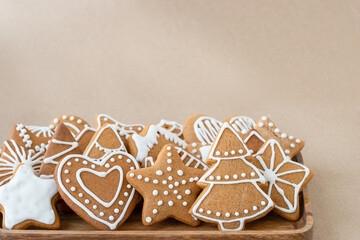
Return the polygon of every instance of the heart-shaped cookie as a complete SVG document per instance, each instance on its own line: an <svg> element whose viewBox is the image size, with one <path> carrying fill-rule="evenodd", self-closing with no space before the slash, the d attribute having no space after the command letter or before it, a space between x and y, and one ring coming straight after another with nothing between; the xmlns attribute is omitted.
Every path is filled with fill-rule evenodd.
<svg viewBox="0 0 360 240"><path fill-rule="evenodd" d="M114 152L101 159L94 159L81 155L70 155L63 159L57 166L55 177L60 195L73 211L94 227L103 230L115 230L127 219L135 207L138 195L134 188L128 183L125 177L127 172L139 168L137 161L129 154L125 152Z"/></svg>

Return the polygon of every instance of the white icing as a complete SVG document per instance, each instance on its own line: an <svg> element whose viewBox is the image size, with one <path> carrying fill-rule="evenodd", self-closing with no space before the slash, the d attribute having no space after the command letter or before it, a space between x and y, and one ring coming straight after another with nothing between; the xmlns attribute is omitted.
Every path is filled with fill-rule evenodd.
<svg viewBox="0 0 360 240"><path fill-rule="evenodd" d="M201 158L203 162L205 162L208 155L210 151L211 147L211 145L207 145L209 146L203 146L199 148L199 150L201 154Z"/></svg>
<svg viewBox="0 0 360 240"><path fill-rule="evenodd" d="M256 131L251 131L249 135L245 138L244 143L246 144L249 140L251 137L255 136L264 143L265 141L265 139Z"/></svg>
<svg viewBox="0 0 360 240"><path fill-rule="evenodd" d="M37 138L38 137L42 136L43 137L52 137L54 133L55 132L53 132L51 127L43 126L27 126L25 127L33 133L36 133Z"/></svg>
<svg viewBox="0 0 360 240"><path fill-rule="evenodd" d="M98 114L96 120L98 128L99 129L102 125L102 120L104 120L106 122L111 121L120 128L121 128L121 131L125 134L126 138L132 134L137 133L133 130L131 129L135 128L139 130L137 131L141 131L144 127L144 125L140 124L132 124L130 125L124 124L105 114Z"/></svg>
<svg viewBox="0 0 360 240"><path fill-rule="evenodd" d="M297 209L298 203L298 196L301 187L306 179L310 175L310 170L305 166L296 162L290 160L290 158L286 156L281 147L278 141L274 139L270 139L259 151L258 153L254 155L261 165L264 170L259 170L264 174L265 178L269 183L269 188L268 195L271 196L271 191L274 186L278 192L282 197L288 208L285 208L275 205L275 208L287 213L293 213ZM295 173L303 171L304 176L301 182L297 184L278 178L284 175ZM285 193L275 182L280 182L292 186L294 189L294 194L293 198L295 203L293 203L286 197ZM281 173L277 173L278 171L285 163L290 163L301 167L301 169L290 170ZM270 166L269 169L263 160L262 155L269 146L272 153L270 161ZM275 162L275 146L277 146L280 151L281 157L283 160L274 170Z"/></svg>
<svg viewBox="0 0 360 240"><path fill-rule="evenodd" d="M27 220L32 220L46 224L53 224L55 221L55 215L51 201L54 196L58 191L54 179L42 179L36 176L30 166L26 165L21 165L9 183L0 187L0 203L4 209L4 225L7 229L11 229L16 225Z"/></svg>
<svg viewBox="0 0 360 240"><path fill-rule="evenodd" d="M153 148L154 145L158 144L158 139L160 135L164 136L166 140L170 141L185 149L187 145L185 141L181 139L176 135L169 131L163 128L156 125L151 125L148 130L146 136L139 136L141 135L135 133L132 135L132 139L134 140L136 147L138 151L136 158L140 162L144 160L148 155L149 151Z"/></svg>
<svg viewBox="0 0 360 240"><path fill-rule="evenodd" d="M162 119L157 125L157 126L162 127L166 126L164 125L170 126L172 127L166 130L168 130L173 133L175 134L174 131L177 131L176 135L180 137L182 135L183 131L182 132L183 127L182 125L174 121L170 121Z"/></svg>
<svg viewBox="0 0 360 240"><path fill-rule="evenodd" d="M200 142L201 144L206 145L211 145L220 129L222 122L219 121L211 117L205 116L200 116L194 123L194 131L197 138Z"/></svg>
<svg viewBox="0 0 360 240"><path fill-rule="evenodd" d="M187 166L187 167L191 165L191 163L195 161L196 163L194 167L195 168L204 169L202 170L207 170L209 168L204 162L190 154L181 148L179 147L174 147L181 156L181 160L183 161L188 157L190 157L190 160L184 165Z"/></svg>
<svg viewBox="0 0 360 240"><path fill-rule="evenodd" d="M43 162L47 164L52 164L57 165L58 163L59 162L54 160L56 159L64 155L65 155L73 150L78 147L78 143L76 142L70 142L62 141L55 139L50 140L55 144L64 145L69 146L69 148L68 148L63 151L53 155L44 159Z"/></svg>

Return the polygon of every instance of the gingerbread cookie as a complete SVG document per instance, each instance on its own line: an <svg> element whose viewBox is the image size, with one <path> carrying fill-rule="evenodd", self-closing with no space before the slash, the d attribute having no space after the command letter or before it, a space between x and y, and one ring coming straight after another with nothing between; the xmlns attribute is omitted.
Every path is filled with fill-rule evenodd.
<svg viewBox="0 0 360 240"><path fill-rule="evenodd" d="M166 144L160 152L154 165L150 167L134 170L127 173L126 177L129 182L144 198L144 202L142 216L142 221L144 225L150 226L170 218L174 218L189 225L195 226L201 222L188 213L191 205L195 200L198 194L201 190L195 183L204 172L203 170L187 167L184 164L177 152L174 144Z"/></svg>
<svg viewBox="0 0 360 240"><path fill-rule="evenodd" d="M79 145L78 147L81 151L85 150L92 137L95 132L95 129L91 128L90 126L84 119L74 115L63 115L55 118L50 124L50 128L54 129L61 123L65 124L75 138Z"/></svg>
<svg viewBox="0 0 360 240"><path fill-rule="evenodd" d="M55 178L61 196L70 208L86 221L94 227L103 230L115 230L129 217L135 206L137 201L138 195L134 188L127 182L125 176L128 171L139 168L137 161L129 154L125 152L114 152L109 154L101 160L97 160L81 155L70 155L63 159L57 166Z"/></svg>
<svg viewBox="0 0 360 240"><path fill-rule="evenodd" d="M113 152L123 151L127 152L124 144L121 139L121 137L124 133L117 125L113 124L105 124L96 131L88 146L84 152L83 155L96 159L100 159L105 156Z"/></svg>
<svg viewBox="0 0 360 240"><path fill-rule="evenodd" d="M83 152L78 149L78 144L71 133L69 129L61 122L57 127L55 132L45 153L44 158L41 164L39 175L43 178L53 178L55 169L59 161L65 157L72 154L80 154Z"/></svg>
<svg viewBox="0 0 360 240"><path fill-rule="evenodd" d="M187 118L184 123L183 128L183 133L185 141L190 144L188 146L188 151L194 155L198 158L201 158L204 162L206 159L212 144L219 130L222 123L214 118L206 116L200 114L196 114Z"/></svg>
<svg viewBox="0 0 360 240"><path fill-rule="evenodd" d="M177 146L185 149L187 145L186 142L173 133L163 128L156 125L152 125L148 124L140 134L133 133L128 140L129 151L137 160L141 162L145 159L154 161L162 148L165 144L172 143Z"/></svg>
<svg viewBox="0 0 360 240"><path fill-rule="evenodd" d="M170 121L162 119L157 125L164 128L169 131L173 133L182 139L183 139L183 133L182 128L184 127L180 124L174 121Z"/></svg>
<svg viewBox="0 0 360 240"><path fill-rule="evenodd" d="M197 184L204 189L189 212L204 222L217 223L219 230L226 231L239 231L243 229L246 222L253 221L262 217L272 210L273 206L272 200L261 189L258 185L260 183L265 183L265 179L254 165L247 161L246 157L252 155L237 132L231 127L229 123L225 122L221 127L218 134L215 139L207 159L207 163L215 163L210 168L200 179Z"/></svg>
<svg viewBox="0 0 360 240"><path fill-rule="evenodd" d="M292 158L302 150L305 144L305 142L299 138L289 135L280 131L275 125L271 119L263 115L257 123L255 128L262 137L266 140L271 139L271 138L276 139L284 150L284 153L291 158ZM257 147L259 148L262 146L260 145Z"/></svg>
<svg viewBox="0 0 360 240"><path fill-rule="evenodd" d="M1 186L8 182L11 178L19 164L23 163L24 164L30 166L34 170L36 174L38 174L43 158L44 158L45 148L41 147L36 148L37 150L27 148L23 146L17 144L16 140L9 140L4 142L4 145L1 152L0 161L0 186Z"/></svg>
<svg viewBox="0 0 360 240"><path fill-rule="evenodd" d="M33 132L27 128L27 127L22 124L16 124L13 128L10 135L10 139L14 140L18 145L23 147L26 149L33 149L39 152L41 148L45 150L51 138L52 133L48 134L39 134L39 131L34 131L34 126L30 126L30 128L32 128L34 132Z"/></svg>
<svg viewBox="0 0 360 240"><path fill-rule="evenodd" d="M0 210L3 215L3 229L24 229L33 226L50 229L58 229L60 226L60 220L55 207L55 204L58 198L58 193L56 185L53 179L44 179L40 178L35 175L31 166L21 163L15 170L14 175L8 183L0 187Z"/></svg>
<svg viewBox="0 0 360 240"><path fill-rule="evenodd" d="M266 191L273 201L275 205L274 211L285 218L292 220L296 220L300 217L299 196L300 192L311 179L313 175L313 171L309 168L299 163L292 161L290 157L286 156L279 142L274 139L269 139L262 147L255 156L256 160L254 163L259 170L264 176L269 185L266 187Z"/></svg>
<svg viewBox="0 0 360 240"><path fill-rule="evenodd" d="M243 140L244 138L244 136L248 134L248 132L255 128L255 122L252 118L245 116L241 116L233 115L235 116L230 116L227 118L226 118L224 122L228 122L239 135Z"/></svg>
<svg viewBox="0 0 360 240"><path fill-rule="evenodd" d="M265 139L254 129L253 129L249 131L247 135L243 138L246 145L252 152L253 153L257 153L261 146L265 143Z"/></svg>

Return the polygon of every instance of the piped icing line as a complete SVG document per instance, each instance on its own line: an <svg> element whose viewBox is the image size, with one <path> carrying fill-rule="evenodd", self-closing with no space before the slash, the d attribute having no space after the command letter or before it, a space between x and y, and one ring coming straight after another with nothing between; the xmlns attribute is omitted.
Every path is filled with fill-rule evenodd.
<svg viewBox="0 0 360 240"><path fill-rule="evenodd" d="M229 122L230 124L236 131L241 132L241 134L247 134L251 129L255 128L256 124L254 120L252 118L245 116L236 116L232 118L231 118Z"/></svg>
<svg viewBox="0 0 360 240"><path fill-rule="evenodd" d="M51 203L52 199L58 191L54 179L44 179L40 178L35 175L31 166L25 165L20 165L10 182L0 187L0 203L4 210L3 214L4 220L4 225L7 229L11 229L16 225L27 220L33 220L45 224L50 225L55 223L56 218L53 207ZM21 201L14 201L14 199L25 199Z"/></svg>
<svg viewBox="0 0 360 240"><path fill-rule="evenodd" d="M75 136L75 140L78 142L85 133L89 131L95 132L96 130L93 128L88 126L88 125L86 126L85 126L83 130L80 132L79 133L79 134Z"/></svg>
<svg viewBox="0 0 360 240"><path fill-rule="evenodd" d="M17 144L14 140L4 141L5 149L9 150L9 155L6 150L1 155L7 159L0 158L0 171L7 171L4 173L0 173L0 177L9 176L0 182L0 186L4 184L5 182L9 181L13 173L18 165L22 163L31 166L36 173L39 173L40 166L44 156L45 149L41 147L37 153L34 149L25 150L25 148L17 145Z"/></svg>
<svg viewBox="0 0 360 240"><path fill-rule="evenodd" d="M112 158L115 155L119 154L123 155L129 159L134 165L135 169L139 169L139 165L137 161L129 154L125 152L114 152L99 161L93 159L79 154L74 155L70 155L64 158L59 164L57 174L57 181L58 185L62 192L66 194L71 200L91 217L97 221L102 223L109 227L112 230L116 229L117 224L121 221L126 213L129 206L135 194L135 190L132 186L131 192L122 211L120 215L116 221L112 223L101 218L96 215L92 212L82 203L73 196L67 189L64 185L61 179L61 174L63 173L63 169L69 159L74 158L84 159L91 164L99 166L105 166L108 160ZM90 190L86 189L82 189L91 196ZM120 176L120 178L124 179L124 176Z"/></svg>
<svg viewBox="0 0 360 240"><path fill-rule="evenodd" d="M37 137L52 137L54 134L53 127L41 126L27 126L25 127L33 133L36 134Z"/></svg>
<svg viewBox="0 0 360 240"><path fill-rule="evenodd" d="M110 115L102 114L98 114L96 118L96 125L98 130L102 125L102 119L106 122L110 121L114 123L109 123L112 124L117 125L125 135L126 140L131 134L139 132L143 130L144 129L144 125L140 124L124 124L109 116Z"/></svg>
<svg viewBox="0 0 360 240"><path fill-rule="evenodd" d="M187 158L190 158L190 160L185 163L185 166L188 167L194 162L196 163L194 167L195 168L204 169L202 170L207 170L209 169L208 165L207 165L199 159L189 153L183 149L179 147L175 147L175 148L179 154L182 161L183 161Z"/></svg>
<svg viewBox="0 0 360 240"><path fill-rule="evenodd" d="M182 135L183 131L182 128L183 130L183 125L178 123L174 121L170 121L162 119L157 125L160 127L171 126L171 128L167 129L169 131L175 134L180 137ZM174 131L178 131L178 133L174 133Z"/></svg>
<svg viewBox="0 0 360 240"><path fill-rule="evenodd" d="M265 143L265 139L257 132L256 131L252 131L244 140L245 145L248 141L249 141L251 137L255 136L264 143Z"/></svg>
<svg viewBox="0 0 360 240"><path fill-rule="evenodd" d="M166 140L168 140L176 144L185 149L187 145L185 141L180 138L176 135L169 131L163 128L156 125L151 125L148 130L145 136L144 137L138 134L135 133L131 136L134 141L138 151L136 158L136 160L140 161L141 162L147 157L149 152L153 147L156 144L158 144L158 139L160 135L164 136Z"/></svg>
<svg viewBox="0 0 360 240"><path fill-rule="evenodd" d="M265 178L269 183L269 188L268 195L271 196L272 187L274 186L282 197L288 207L287 209L279 206L275 205L275 208L287 213L291 213L295 212L298 206L298 199L297 197L305 180L309 176L310 172L309 168L303 165L293 161L287 156L285 154L279 143L274 139L269 139L265 144L259 151L258 153L254 155L260 163L264 170L259 169L260 173L264 174ZM276 181L292 186L294 189L294 202L293 204L286 198L285 193L276 183ZM299 172L304 172L304 176L301 182L297 184L289 182L278 177L288 174L297 173ZM277 174L278 170L286 163L290 163L298 166L302 168L302 169L291 170ZM269 169L265 163L265 162L261 156L265 151L270 146L272 153L270 164ZM274 170L275 150L276 145L280 151L283 161Z"/></svg>
<svg viewBox="0 0 360 240"><path fill-rule="evenodd" d="M197 138L202 145L211 145L220 129L222 122L219 121L211 117L205 116L201 116L195 121L194 126L194 131Z"/></svg>
<svg viewBox="0 0 360 240"><path fill-rule="evenodd" d="M57 161L53 161L56 159L70 152L79 146L77 142L73 142L61 141L56 139L52 139L51 141L56 144L69 146L70 147L63 151L53 155L53 156L48 157L43 160L44 163L48 164L52 164L57 165L58 163Z"/></svg>

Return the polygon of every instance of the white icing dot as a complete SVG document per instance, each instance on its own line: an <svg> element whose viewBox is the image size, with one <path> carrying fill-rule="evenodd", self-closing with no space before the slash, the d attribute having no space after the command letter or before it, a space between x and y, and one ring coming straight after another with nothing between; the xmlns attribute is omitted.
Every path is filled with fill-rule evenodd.
<svg viewBox="0 0 360 240"><path fill-rule="evenodd" d="M124 196L126 197L130 194L128 192L124 192Z"/></svg>
<svg viewBox="0 0 360 240"><path fill-rule="evenodd" d="M171 167L167 167L167 171L170 171L168 172L172 171L172 168Z"/></svg>
<svg viewBox="0 0 360 240"><path fill-rule="evenodd" d="M142 175L138 175L137 177L140 181L142 179Z"/></svg>
<svg viewBox="0 0 360 240"><path fill-rule="evenodd" d="M290 135L288 138L291 140L295 139L294 138L294 137Z"/></svg>
<svg viewBox="0 0 360 240"><path fill-rule="evenodd" d="M264 125L263 121L262 123L261 121L258 125L259 127L263 127Z"/></svg>
<svg viewBox="0 0 360 240"><path fill-rule="evenodd" d="M86 165L89 163L87 161L83 161L83 164Z"/></svg>
<svg viewBox="0 0 360 240"><path fill-rule="evenodd" d="M295 144L291 143L290 146L291 148L295 148Z"/></svg>
<svg viewBox="0 0 360 240"><path fill-rule="evenodd" d="M156 174L160 176L164 174L163 173L161 170L157 170L156 173Z"/></svg>
<svg viewBox="0 0 360 240"><path fill-rule="evenodd" d="M216 151L215 155L216 153L216 155L220 155L220 151Z"/></svg>
<svg viewBox="0 0 360 240"><path fill-rule="evenodd" d="M81 193L78 194L79 197L83 197L83 194Z"/></svg>
<svg viewBox="0 0 360 240"><path fill-rule="evenodd" d="M229 154L226 150L224 153L225 156L228 156Z"/></svg>
<svg viewBox="0 0 360 240"><path fill-rule="evenodd" d="M265 206L264 205L267 203L265 201L261 201L261 205Z"/></svg>
<svg viewBox="0 0 360 240"><path fill-rule="evenodd" d="M210 176L209 178L210 180L214 180L214 176Z"/></svg>
<svg viewBox="0 0 360 240"><path fill-rule="evenodd" d="M216 216L218 217L222 215L221 214L220 212L216 212Z"/></svg>
<svg viewBox="0 0 360 240"><path fill-rule="evenodd" d="M108 119L106 116L104 119L105 122L109 120Z"/></svg>
<svg viewBox="0 0 360 240"><path fill-rule="evenodd" d="M67 169L63 171L65 172L63 173L68 174L69 172L69 170Z"/></svg>
<svg viewBox="0 0 360 240"><path fill-rule="evenodd" d="M141 131L143 129L140 127L138 127L138 131Z"/></svg>
<svg viewBox="0 0 360 240"><path fill-rule="evenodd" d="M221 176L217 176L216 178L217 180L221 180Z"/></svg>
<svg viewBox="0 0 360 240"><path fill-rule="evenodd" d="M55 125L56 124L60 121L56 118L54 120Z"/></svg>
<svg viewBox="0 0 360 240"><path fill-rule="evenodd" d="M179 199L182 199L182 197L183 196L179 195L178 194L177 199L181 200Z"/></svg>
<svg viewBox="0 0 360 240"><path fill-rule="evenodd" d="M239 216L239 212L235 212L235 214L234 212L235 216Z"/></svg>
<svg viewBox="0 0 360 240"><path fill-rule="evenodd" d="M236 174L234 174L233 177L234 179L238 179L238 175Z"/></svg>
<svg viewBox="0 0 360 240"><path fill-rule="evenodd" d="M93 209L97 209L97 205L93 205Z"/></svg>
<svg viewBox="0 0 360 240"><path fill-rule="evenodd" d="M113 158L110 159L111 162L115 162L115 159Z"/></svg>
<svg viewBox="0 0 360 240"><path fill-rule="evenodd" d="M161 182L165 185L168 183L166 182L168 181L164 180Z"/></svg>
<svg viewBox="0 0 360 240"><path fill-rule="evenodd" d="M173 155L169 152L170 153L167 153L168 158L169 157Z"/></svg>
<svg viewBox="0 0 360 240"><path fill-rule="evenodd" d="M71 162L68 162L67 165L70 166L71 166Z"/></svg>
<svg viewBox="0 0 360 240"><path fill-rule="evenodd" d="M287 134L283 133L281 134L281 138L286 138L287 136Z"/></svg>
<svg viewBox="0 0 360 240"><path fill-rule="evenodd" d="M212 213L209 209L207 212L207 214L211 214Z"/></svg>
<svg viewBox="0 0 360 240"><path fill-rule="evenodd" d="M109 216L109 220L112 221L114 220L114 217L113 216Z"/></svg>
<svg viewBox="0 0 360 240"><path fill-rule="evenodd" d="M201 213L204 211L201 207L199 210L200 214Z"/></svg>
<svg viewBox="0 0 360 240"><path fill-rule="evenodd" d="M152 219L151 217L146 217L146 222L149 223L153 220Z"/></svg>
<svg viewBox="0 0 360 240"><path fill-rule="evenodd" d="M285 151L285 154L289 154L290 152L287 148Z"/></svg>
<svg viewBox="0 0 360 240"><path fill-rule="evenodd" d="M225 214L226 217L230 217L230 213L228 212L226 213Z"/></svg>
<svg viewBox="0 0 360 240"><path fill-rule="evenodd" d="M163 193L165 196L168 195L168 191L164 191Z"/></svg>
<svg viewBox="0 0 360 240"><path fill-rule="evenodd" d="M118 155L118 159L122 159L123 156L122 155ZM129 163L132 161L129 159L126 161Z"/></svg>
<svg viewBox="0 0 360 240"><path fill-rule="evenodd" d="M70 187L72 188L69 190L74 191L77 189L75 187Z"/></svg>
<svg viewBox="0 0 360 240"><path fill-rule="evenodd" d="M168 201L168 205L171 206L173 206L173 201Z"/></svg>
<svg viewBox="0 0 360 240"><path fill-rule="evenodd" d="M179 186L179 182L177 180L175 183L174 181L174 186L177 186L175 187Z"/></svg>
<svg viewBox="0 0 360 240"><path fill-rule="evenodd" d="M198 145L194 142L193 144L192 142L192 146L195 147Z"/></svg>
<svg viewBox="0 0 360 240"><path fill-rule="evenodd" d="M100 212L99 214L100 216L104 216L104 212Z"/></svg>
<svg viewBox="0 0 360 240"><path fill-rule="evenodd" d="M77 121L78 124L81 124L82 122L81 118L80 120L79 118Z"/></svg>
<svg viewBox="0 0 360 240"><path fill-rule="evenodd" d="M169 175L168 180L172 181L170 180L173 180L173 178L174 177L170 176Z"/></svg>
<svg viewBox="0 0 360 240"><path fill-rule="evenodd" d="M178 193L178 190L174 190L173 193L176 194Z"/></svg>
<svg viewBox="0 0 360 240"><path fill-rule="evenodd" d="M88 204L89 204L90 201L87 199L85 199L85 203Z"/></svg>
<svg viewBox="0 0 360 240"><path fill-rule="evenodd" d="M131 163L131 160L129 159L125 160L128 162L126 163Z"/></svg>
<svg viewBox="0 0 360 240"><path fill-rule="evenodd" d="M114 211L114 213L119 213L119 209L117 208L115 208Z"/></svg>
<svg viewBox="0 0 360 240"><path fill-rule="evenodd" d="M147 182L149 182L150 179L147 177L145 177L144 181Z"/></svg>
<svg viewBox="0 0 360 240"><path fill-rule="evenodd" d="M183 206L187 206L187 202L185 200L183 203Z"/></svg>
<svg viewBox="0 0 360 240"><path fill-rule="evenodd" d="M129 175L132 179L135 175L134 173L130 173Z"/></svg>
<svg viewBox="0 0 360 240"><path fill-rule="evenodd" d="M130 167L130 170L134 170L134 167Z"/></svg>
<svg viewBox="0 0 360 240"><path fill-rule="evenodd" d="M65 116L64 114L62 117L63 120L66 120L67 118L66 114Z"/></svg>
<svg viewBox="0 0 360 240"><path fill-rule="evenodd" d="M157 209L153 209L153 214L157 214L158 210Z"/></svg>
<svg viewBox="0 0 360 240"><path fill-rule="evenodd" d="M107 162L105 165L106 168L109 168L110 166L109 162L108 164Z"/></svg>
<svg viewBox="0 0 360 240"><path fill-rule="evenodd" d="M127 188L130 189L132 186L129 184L127 184Z"/></svg>
<svg viewBox="0 0 360 240"><path fill-rule="evenodd" d="M234 150L232 150L231 153L233 155L237 152Z"/></svg>
<svg viewBox="0 0 360 240"><path fill-rule="evenodd" d="M268 125L269 127L273 127L274 125L271 121Z"/></svg>
<svg viewBox="0 0 360 240"><path fill-rule="evenodd" d="M171 149L170 145L169 147L168 145L167 150L170 151Z"/></svg>
<svg viewBox="0 0 360 240"><path fill-rule="evenodd" d="M79 158L75 158L75 162L79 162Z"/></svg>
<svg viewBox="0 0 360 240"><path fill-rule="evenodd" d="M157 196L158 195L158 191L157 190L153 190L152 194L154 195L152 196Z"/></svg>
<svg viewBox="0 0 360 240"><path fill-rule="evenodd" d="M265 117L264 115L262 118L263 121L266 121L267 119L266 115Z"/></svg>
<svg viewBox="0 0 360 240"><path fill-rule="evenodd" d="M178 170L177 173L180 177L181 176L183 175L183 171L182 170Z"/></svg>
<svg viewBox="0 0 360 240"><path fill-rule="evenodd" d="M246 175L247 174L243 173L242 172L241 177L246 177Z"/></svg>
<svg viewBox="0 0 360 240"><path fill-rule="evenodd" d="M188 189L186 189L185 192L186 195L188 195L192 192Z"/></svg>
<svg viewBox="0 0 360 240"><path fill-rule="evenodd" d="M229 179L229 175L225 175L224 177L227 181Z"/></svg>
<svg viewBox="0 0 360 240"><path fill-rule="evenodd" d="M66 181L66 183L70 183L70 179L66 179L65 183Z"/></svg>
<svg viewBox="0 0 360 240"><path fill-rule="evenodd" d="M196 154L197 152L196 148L195 150L194 148L191 152L192 154Z"/></svg>
<svg viewBox="0 0 360 240"><path fill-rule="evenodd" d="M247 214L248 212L247 208L246 210L245 208L244 213Z"/></svg>
<svg viewBox="0 0 360 240"><path fill-rule="evenodd" d="M252 208L254 211L257 210L257 206L253 206L253 208Z"/></svg>
<svg viewBox="0 0 360 240"><path fill-rule="evenodd" d="M70 119L70 121L73 121L75 119L74 116L71 116Z"/></svg>
<svg viewBox="0 0 360 240"><path fill-rule="evenodd" d="M250 176L251 175L253 178L255 176L255 172L251 172Z"/></svg>
<svg viewBox="0 0 360 240"><path fill-rule="evenodd" d="M241 149L237 151L241 154L243 153L243 150Z"/></svg>
<svg viewBox="0 0 360 240"><path fill-rule="evenodd" d="M171 189L174 187L173 184L169 184L168 187Z"/></svg>
<svg viewBox="0 0 360 240"><path fill-rule="evenodd" d="M159 181L156 179L154 179L153 182L154 184L158 184Z"/></svg>
<svg viewBox="0 0 360 240"><path fill-rule="evenodd" d="M161 206L163 203L163 202L161 199L160 202L159 200L157 204L159 205L157 206Z"/></svg>
<svg viewBox="0 0 360 240"><path fill-rule="evenodd" d="M171 164L172 162L171 158L170 160L169 158L167 161L168 164Z"/></svg>
<svg viewBox="0 0 360 240"><path fill-rule="evenodd" d="M120 204L118 205L123 205L124 203L124 202L120 200L118 203Z"/></svg>
<svg viewBox="0 0 360 240"><path fill-rule="evenodd" d="M194 178L190 178L189 181L190 182L194 182Z"/></svg>
<svg viewBox="0 0 360 240"><path fill-rule="evenodd" d="M97 167L93 164L91 166L91 168L95 169L93 168Z"/></svg>
<svg viewBox="0 0 360 240"><path fill-rule="evenodd" d="M182 180L181 182L182 184L186 184L186 180Z"/></svg>
<svg viewBox="0 0 360 240"><path fill-rule="evenodd" d="M302 141L300 139L296 139L296 143L300 144L299 143Z"/></svg>
<svg viewBox="0 0 360 240"><path fill-rule="evenodd" d="M275 128L274 131L275 133L279 133L281 131L277 128Z"/></svg>

